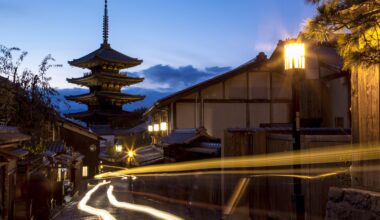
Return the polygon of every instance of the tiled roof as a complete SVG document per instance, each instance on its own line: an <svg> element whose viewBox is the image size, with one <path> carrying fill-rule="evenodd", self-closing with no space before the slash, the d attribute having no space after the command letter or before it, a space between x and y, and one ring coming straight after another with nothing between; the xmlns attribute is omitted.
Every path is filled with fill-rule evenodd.
<svg viewBox="0 0 380 220"><path fill-rule="evenodd" d="M189 87L183 90L174 93L158 100L153 104L154 105L143 114L147 115L155 109L159 108L168 104L180 98L190 94L198 90L223 81L224 80L231 78L245 71L250 70L264 68L267 61L266 55L261 51L255 58L250 60L242 65L234 69L222 74L210 79Z"/></svg>
<svg viewBox="0 0 380 220"><path fill-rule="evenodd" d="M56 141L51 143L46 147L46 151L52 152L57 154L58 153L64 153L65 151L65 145L63 141Z"/></svg>
<svg viewBox="0 0 380 220"><path fill-rule="evenodd" d="M16 127L0 126L0 144L6 144L30 140L30 136L24 134L19 131Z"/></svg>
<svg viewBox="0 0 380 220"><path fill-rule="evenodd" d="M161 139L161 143L164 145L183 144L189 144L194 141L200 138L213 139L214 139L206 133L205 129L201 128L202 129L189 128L187 129L176 129L169 135Z"/></svg>
<svg viewBox="0 0 380 220"><path fill-rule="evenodd" d="M7 152L10 154L19 158L27 156L29 153L30 152L26 150L21 148L20 148Z"/></svg>
<svg viewBox="0 0 380 220"><path fill-rule="evenodd" d="M142 60L130 57L119 52L115 50L110 47L105 47L103 46L98 49L78 59L75 59L69 62L69 64L75 66L85 68L92 68L96 60L101 60L107 62L119 64L126 68L128 67L132 67L138 65L142 63Z"/></svg>
<svg viewBox="0 0 380 220"><path fill-rule="evenodd" d="M116 129L115 131L115 135L120 135L118 136L127 135L133 133L140 133L146 131L148 126L151 122L152 121L150 117L149 119L142 123L134 127L127 129Z"/></svg>
<svg viewBox="0 0 380 220"><path fill-rule="evenodd" d="M141 147L137 149L136 150L136 161L137 161L139 165L147 165L164 159L163 152L163 150L153 145L148 145L150 146Z"/></svg>

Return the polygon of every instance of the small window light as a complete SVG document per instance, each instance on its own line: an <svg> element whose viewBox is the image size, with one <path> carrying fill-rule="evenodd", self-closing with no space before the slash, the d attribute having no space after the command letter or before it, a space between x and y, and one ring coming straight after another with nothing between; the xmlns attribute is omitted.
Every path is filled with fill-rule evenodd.
<svg viewBox="0 0 380 220"><path fill-rule="evenodd" d="M148 132L153 132L153 127L154 126L150 125L148 127Z"/></svg>
<svg viewBox="0 0 380 220"><path fill-rule="evenodd" d="M118 153L122 152L123 147L121 146L123 145L116 145L115 148L116 152L120 152Z"/></svg>
<svg viewBox="0 0 380 220"><path fill-rule="evenodd" d="M82 169L82 176L84 177L88 177L88 167L87 166L83 166Z"/></svg>

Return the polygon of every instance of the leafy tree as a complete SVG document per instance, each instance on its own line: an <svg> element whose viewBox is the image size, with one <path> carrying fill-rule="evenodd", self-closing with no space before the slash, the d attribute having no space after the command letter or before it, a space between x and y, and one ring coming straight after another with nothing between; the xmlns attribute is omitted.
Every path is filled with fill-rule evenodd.
<svg viewBox="0 0 380 220"><path fill-rule="evenodd" d="M363 65L380 64L380 0L306 0L307 2L319 5L316 17L308 21L304 29L304 37L314 39L320 42L326 41L337 40L337 46L340 54L344 60L344 66L346 69Z"/></svg>
<svg viewBox="0 0 380 220"><path fill-rule="evenodd" d="M54 67L60 67L61 65L50 64L50 62L55 61L50 54L44 58L39 66L38 73L34 73L27 68L20 71L21 65L27 53L15 47L9 48L0 45L0 81L1 85L0 90L0 118L6 123L11 125L20 127L27 134L31 135L32 139L31 144L39 148L45 144L43 143L51 137L50 129L57 115L56 107L50 98L58 93L49 85L51 78L47 76L48 70ZM18 55L16 60L13 58Z"/></svg>

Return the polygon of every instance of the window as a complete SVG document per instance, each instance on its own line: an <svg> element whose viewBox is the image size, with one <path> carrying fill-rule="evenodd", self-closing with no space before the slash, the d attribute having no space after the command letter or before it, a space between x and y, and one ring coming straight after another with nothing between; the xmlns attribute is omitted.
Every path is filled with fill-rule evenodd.
<svg viewBox="0 0 380 220"><path fill-rule="evenodd" d="M87 166L83 166L82 169L82 175L83 177L87 177L88 175L88 167Z"/></svg>
<svg viewBox="0 0 380 220"><path fill-rule="evenodd" d="M62 179L62 171L60 167L57 169L57 182L60 182Z"/></svg>

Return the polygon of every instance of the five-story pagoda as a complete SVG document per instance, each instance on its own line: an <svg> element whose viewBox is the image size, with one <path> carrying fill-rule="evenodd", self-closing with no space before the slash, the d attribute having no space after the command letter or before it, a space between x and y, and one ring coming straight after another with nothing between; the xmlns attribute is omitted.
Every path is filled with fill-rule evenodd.
<svg viewBox="0 0 380 220"><path fill-rule="evenodd" d="M128 117L128 113L121 108L124 104L144 99L146 97L127 94L121 92L122 87L142 82L145 79L141 78L130 77L126 74L118 72L123 69L133 67L141 64L142 60L132 58L112 49L108 41L108 19L107 0L105 0L105 4L103 24L103 42L100 48L89 54L80 58L69 61L70 65L82 68L89 68L91 72L83 75L84 77L67 79L68 82L88 87L90 93L76 96L66 96L66 99L88 105L88 111L68 114L65 116L86 122L89 127L97 125L113 125L115 121L120 121L120 118Z"/></svg>

